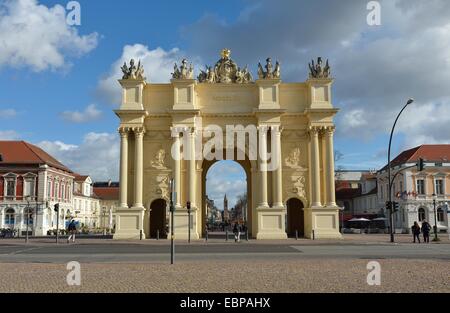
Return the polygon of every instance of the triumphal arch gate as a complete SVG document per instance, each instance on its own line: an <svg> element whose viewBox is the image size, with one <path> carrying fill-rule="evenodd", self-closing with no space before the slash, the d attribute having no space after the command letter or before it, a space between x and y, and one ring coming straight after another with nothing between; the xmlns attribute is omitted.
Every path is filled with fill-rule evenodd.
<svg viewBox="0 0 450 313"><path fill-rule="evenodd" d="M208 66L194 78L194 67L184 59L174 67L170 83L153 83L145 78L143 66L132 61L122 66L123 76L119 81L122 87L122 104L115 112L120 119L120 205L116 211L116 226L115 239L147 238L163 236L170 220L168 206L172 187L175 209L174 217L175 239L187 239L189 223L191 238L204 237L207 216L205 187L206 173L211 165L221 159L232 159L242 165L247 176L247 224L251 237L258 239L284 239L296 232L307 238L339 238L339 210L335 202L333 141L334 127L333 119L338 110L333 107L331 99L332 80L328 63L323 64L321 58L309 64L309 77L305 82L282 83L280 64L268 58L264 65L258 64L257 79L253 78L247 67L241 68L231 58L231 52L225 48L215 66ZM188 200L191 204L190 223L186 206Z"/></svg>

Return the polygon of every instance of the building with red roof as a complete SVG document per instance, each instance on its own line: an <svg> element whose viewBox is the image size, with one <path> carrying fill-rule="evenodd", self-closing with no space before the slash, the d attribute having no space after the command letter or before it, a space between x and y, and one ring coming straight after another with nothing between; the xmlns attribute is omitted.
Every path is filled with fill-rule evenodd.
<svg viewBox="0 0 450 313"><path fill-rule="evenodd" d="M391 174L394 178L392 192L393 198L399 205L398 211L394 213L394 227L400 231L409 232L415 220L421 224L425 219L432 225L436 225L439 231L448 232L449 226L448 222L449 218L449 213L448 204L450 201L450 145L446 144L440 144L438 145L423 145L410 149L406 150L401 153L391 161ZM389 196L388 181L388 166L386 165L377 173L379 206L384 206ZM425 168L423 171L418 171L417 164L420 158L424 160Z"/></svg>
<svg viewBox="0 0 450 313"><path fill-rule="evenodd" d="M39 147L24 141L0 141L0 229L13 229L24 235L27 231L36 235L45 235L50 229L56 229L57 215L54 209L54 204L59 203L60 228L65 228L64 222L67 214L72 207L74 173L64 165Z"/></svg>

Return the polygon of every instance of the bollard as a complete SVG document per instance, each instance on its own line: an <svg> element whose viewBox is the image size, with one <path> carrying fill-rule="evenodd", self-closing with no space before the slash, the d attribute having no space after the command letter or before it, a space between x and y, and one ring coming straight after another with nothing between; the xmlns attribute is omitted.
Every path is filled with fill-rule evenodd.
<svg viewBox="0 0 450 313"><path fill-rule="evenodd" d="M297 241L298 239L298 230L295 231L295 237Z"/></svg>
<svg viewBox="0 0 450 313"><path fill-rule="evenodd" d="M141 241L143 237L143 233L141 228L140 233L140 239Z"/></svg>
<svg viewBox="0 0 450 313"><path fill-rule="evenodd" d="M226 232L226 241L228 241L228 230L226 230L225 234Z"/></svg>
<svg viewBox="0 0 450 313"><path fill-rule="evenodd" d="M315 232L313 228L312 233L313 240L315 240Z"/></svg>
<svg viewBox="0 0 450 313"><path fill-rule="evenodd" d="M248 230L246 230L246 241L249 241Z"/></svg>
<svg viewBox="0 0 450 313"><path fill-rule="evenodd" d="M206 230L205 239L206 243L208 240L208 230Z"/></svg>
<svg viewBox="0 0 450 313"><path fill-rule="evenodd" d="M156 239L159 240L159 235L160 237L159 233L159 229L158 228L156 235Z"/></svg>

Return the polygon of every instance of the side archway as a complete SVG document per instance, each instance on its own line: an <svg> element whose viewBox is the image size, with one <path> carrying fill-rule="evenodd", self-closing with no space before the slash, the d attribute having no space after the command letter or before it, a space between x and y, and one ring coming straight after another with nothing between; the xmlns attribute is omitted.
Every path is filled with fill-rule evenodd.
<svg viewBox="0 0 450 313"><path fill-rule="evenodd" d="M304 235L304 210L303 212L304 205L302 201L296 198L290 198L287 202L287 229L286 229L288 236L294 237L297 230L298 232L298 236L303 237Z"/></svg>
<svg viewBox="0 0 450 313"><path fill-rule="evenodd" d="M158 230L160 238L164 238L167 236L166 231L166 201L163 199L157 199L150 203L150 211L149 215L150 221L150 231L149 229L150 238L157 238Z"/></svg>

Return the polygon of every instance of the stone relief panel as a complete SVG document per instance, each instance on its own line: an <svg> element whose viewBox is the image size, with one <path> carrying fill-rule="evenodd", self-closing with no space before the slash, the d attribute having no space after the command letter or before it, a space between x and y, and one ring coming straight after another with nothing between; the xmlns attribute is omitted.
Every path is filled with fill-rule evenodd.
<svg viewBox="0 0 450 313"><path fill-rule="evenodd" d="M168 201L170 196L169 191L170 171L165 171L161 172L157 171L147 171L145 176L144 197L144 201L150 201L154 199L160 198L164 199Z"/></svg>
<svg viewBox="0 0 450 313"><path fill-rule="evenodd" d="M289 137L292 140L287 140L282 142L283 148L283 178L284 199L295 197L301 199L307 206L308 192L308 171L307 164L308 160L307 155L307 144L299 138L302 132L296 132L292 131ZM282 135L285 135L284 131Z"/></svg>

